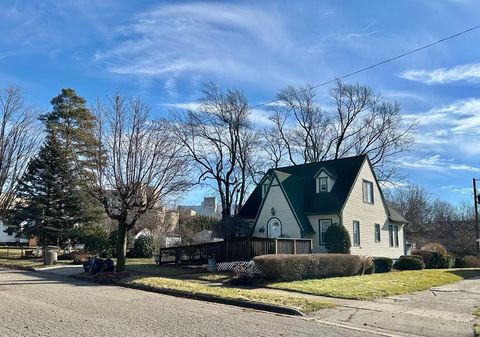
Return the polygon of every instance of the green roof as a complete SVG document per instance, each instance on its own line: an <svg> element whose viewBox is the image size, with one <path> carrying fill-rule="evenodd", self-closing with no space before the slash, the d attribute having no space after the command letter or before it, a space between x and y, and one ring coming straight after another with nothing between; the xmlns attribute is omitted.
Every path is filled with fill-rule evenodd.
<svg viewBox="0 0 480 337"><path fill-rule="evenodd" d="M322 214L332 213L336 214L340 213L348 197L350 191L355 181L357 175L366 157L366 155L352 157L285 167L269 170L264 177L270 177L275 170L278 175L282 173L287 173L281 184L288 198L304 232L314 232L306 216L309 214ZM252 193L240 211L238 215L247 218L255 218L262 204L262 199L261 184L259 184ZM316 193L316 186L315 177L322 168L333 176L336 181L330 192Z"/></svg>

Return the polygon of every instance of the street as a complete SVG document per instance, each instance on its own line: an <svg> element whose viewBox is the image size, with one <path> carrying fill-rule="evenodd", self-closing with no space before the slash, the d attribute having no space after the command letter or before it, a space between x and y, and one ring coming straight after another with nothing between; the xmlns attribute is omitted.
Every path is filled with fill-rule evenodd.
<svg viewBox="0 0 480 337"><path fill-rule="evenodd" d="M367 329L343 327L319 322L308 318L290 317L229 306L186 299L112 286L107 286L41 273L0 269L0 337L20 337L111 336L130 336L134 337L161 336L237 336L331 336L377 336ZM386 337L390 334L378 334Z"/></svg>

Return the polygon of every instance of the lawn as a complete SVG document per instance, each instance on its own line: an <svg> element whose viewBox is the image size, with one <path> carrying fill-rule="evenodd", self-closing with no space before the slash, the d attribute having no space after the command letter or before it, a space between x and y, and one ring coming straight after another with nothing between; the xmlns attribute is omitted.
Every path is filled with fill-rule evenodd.
<svg viewBox="0 0 480 337"><path fill-rule="evenodd" d="M132 272L143 274L153 275L162 277L178 279L187 279L204 281L215 282L221 282L226 281L232 277L230 274L224 272L208 273L200 273L184 268L172 266L158 265L154 264L153 259L144 258L146 259L141 259L127 258L126 265L126 270Z"/></svg>
<svg viewBox="0 0 480 337"><path fill-rule="evenodd" d="M359 276L304 280L300 281L270 283L266 287L309 294L341 298L363 300L370 300L383 297L403 294L416 291L426 290L432 287L438 286L459 281L466 278L480 275L480 269L432 269L428 270L408 271L402 271Z"/></svg>
<svg viewBox="0 0 480 337"><path fill-rule="evenodd" d="M16 257L12 258L0 258L0 267L7 267L34 268L39 268L52 267L50 266L44 265L43 260L43 258L27 259L20 259L19 257ZM61 260L56 262L58 263L56 264L69 264L72 262L70 261L65 261Z"/></svg>
<svg viewBox="0 0 480 337"><path fill-rule="evenodd" d="M211 286L194 282L183 280L160 277L135 277L122 280L121 283L132 286L141 288L147 290L172 290L189 295L201 294L202 295L208 295L217 298L232 300L239 300L267 304L291 307L299 310L304 313L307 313L326 308L332 308L334 304L327 302L307 299L299 297L273 294L254 290L242 289L224 286Z"/></svg>

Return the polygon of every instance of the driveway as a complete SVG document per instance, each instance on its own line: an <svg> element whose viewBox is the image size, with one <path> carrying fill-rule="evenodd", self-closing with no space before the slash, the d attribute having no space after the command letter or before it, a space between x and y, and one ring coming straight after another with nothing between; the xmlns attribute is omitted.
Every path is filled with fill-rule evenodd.
<svg viewBox="0 0 480 337"><path fill-rule="evenodd" d="M118 287L99 285L48 273L20 271L0 269L0 337L50 337L83 336L87 337L102 336L142 337L157 336L215 337L242 336L269 336L273 337L286 336L327 336L331 337L344 336L391 336L391 334L378 334L365 327L341 327L338 323L320 322L311 318L302 318L278 315L235 307L180 298Z"/></svg>
<svg viewBox="0 0 480 337"><path fill-rule="evenodd" d="M390 297L374 301L342 301L339 307L318 312L316 319L334 322L339 322L364 327L370 327L387 331L392 334L440 337L473 336L473 325L476 319L472 314L475 307L480 305L480 278L474 278L434 288L428 291L417 292L405 295Z"/></svg>

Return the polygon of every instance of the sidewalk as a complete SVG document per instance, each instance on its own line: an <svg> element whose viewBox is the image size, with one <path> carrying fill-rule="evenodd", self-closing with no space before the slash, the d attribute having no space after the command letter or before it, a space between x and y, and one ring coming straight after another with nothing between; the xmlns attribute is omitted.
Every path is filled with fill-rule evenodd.
<svg viewBox="0 0 480 337"><path fill-rule="evenodd" d="M54 265L56 266L38 268L34 268L34 270L38 272L52 274L62 276L71 276L83 272L83 266L81 265Z"/></svg>

